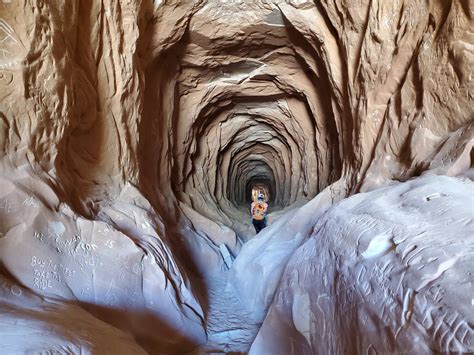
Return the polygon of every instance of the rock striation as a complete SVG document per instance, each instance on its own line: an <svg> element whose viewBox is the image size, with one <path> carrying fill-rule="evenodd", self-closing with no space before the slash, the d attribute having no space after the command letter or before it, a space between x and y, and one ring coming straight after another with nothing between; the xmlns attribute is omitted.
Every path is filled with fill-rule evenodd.
<svg viewBox="0 0 474 355"><path fill-rule="evenodd" d="M11 352L76 350L99 353L113 342L113 353L175 353L233 351L260 353L295 353L387 351L472 351L472 308L465 294L472 294L472 233L474 213L470 191L474 172L472 5L467 1L416 0L391 2L379 0L167 1L92 1L0 1L0 287L1 346ZM253 188L265 190L270 207L269 226L255 238L248 211ZM22 346L17 340L32 329L39 332ZM458 314L455 320L443 318L442 306ZM452 242L441 256L432 246ZM70 325L58 316L62 311L76 321ZM275 335L289 331L297 343ZM317 312L334 314L334 322ZM54 339L47 349L43 337ZM367 296L374 306L362 304ZM377 284L377 277L391 279ZM366 268L361 277L353 273ZM247 322L239 325L238 314Z"/></svg>
<svg viewBox="0 0 474 355"><path fill-rule="evenodd" d="M269 310L249 353L255 354L377 353L382 352L395 353L403 349L419 354L438 353L470 353L474 344L472 297L473 263L471 237L474 227L471 221L472 213L466 206L474 206L473 182L469 180L432 176L418 179L350 197L338 203L319 218L309 239L292 254L280 280Z"/></svg>

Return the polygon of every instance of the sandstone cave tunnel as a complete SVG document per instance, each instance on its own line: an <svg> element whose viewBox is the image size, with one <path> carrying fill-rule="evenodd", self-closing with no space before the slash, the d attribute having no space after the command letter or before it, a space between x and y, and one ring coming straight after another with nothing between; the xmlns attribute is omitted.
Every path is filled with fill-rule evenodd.
<svg viewBox="0 0 474 355"><path fill-rule="evenodd" d="M358 354L474 354L474 19L474 2L463 0L0 0L0 354L240 354L263 355ZM265 227L256 233L254 206L266 205Z"/></svg>

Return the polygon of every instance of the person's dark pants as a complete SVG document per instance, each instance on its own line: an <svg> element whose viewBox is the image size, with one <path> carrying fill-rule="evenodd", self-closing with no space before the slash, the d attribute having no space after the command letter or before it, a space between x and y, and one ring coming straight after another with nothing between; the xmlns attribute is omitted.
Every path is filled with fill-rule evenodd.
<svg viewBox="0 0 474 355"><path fill-rule="evenodd" d="M255 228L257 234L264 228L266 227L266 223L265 219L261 220L257 220L253 219L252 222Z"/></svg>

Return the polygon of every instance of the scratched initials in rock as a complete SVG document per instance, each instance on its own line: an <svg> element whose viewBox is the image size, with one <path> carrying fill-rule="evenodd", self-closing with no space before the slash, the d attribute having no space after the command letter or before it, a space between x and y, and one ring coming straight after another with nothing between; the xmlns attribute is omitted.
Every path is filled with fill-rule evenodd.
<svg viewBox="0 0 474 355"><path fill-rule="evenodd" d="M35 238L42 242L44 241L44 234L40 232L35 231L34 234L34 238Z"/></svg>
<svg viewBox="0 0 474 355"><path fill-rule="evenodd" d="M43 269L46 265L46 260L43 260L35 256L32 256L31 262L31 266L36 266L43 267Z"/></svg>
<svg viewBox="0 0 474 355"><path fill-rule="evenodd" d="M0 19L0 43L3 44L8 42L12 42L18 44L18 41L14 36L15 33L13 29L4 19Z"/></svg>
<svg viewBox="0 0 474 355"><path fill-rule="evenodd" d="M4 19L0 18L0 69L9 69L21 64L21 58L26 51L24 46L12 27L7 23Z"/></svg>
<svg viewBox="0 0 474 355"><path fill-rule="evenodd" d="M3 211L4 214L9 214L11 211L11 205L9 201L5 198L0 200L0 211Z"/></svg>
<svg viewBox="0 0 474 355"><path fill-rule="evenodd" d="M80 245L80 247L83 251L88 253L89 252L97 249L99 247L95 244L91 243L82 242L78 245Z"/></svg>
<svg viewBox="0 0 474 355"><path fill-rule="evenodd" d="M34 278L34 286L40 290L44 290L47 288L52 288L51 281L51 280L39 278Z"/></svg>
<svg viewBox="0 0 474 355"><path fill-rule="evenodd" d="M109 248L113 248L115 241L111 240L107 240L104 244L104 246L108 247Z"/></svg>
<svg viewBox="0 0 474 355"><path fill-rule="evenodd" d="M23 201L23 205L25 206L29 206L37 208L39 205L38 201L32 196L29 197Z"/></svg>

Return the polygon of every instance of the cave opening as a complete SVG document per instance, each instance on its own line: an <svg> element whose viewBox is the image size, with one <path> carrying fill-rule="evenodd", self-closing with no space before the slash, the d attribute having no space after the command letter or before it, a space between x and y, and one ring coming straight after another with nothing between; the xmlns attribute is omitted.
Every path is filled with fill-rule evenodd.
<svg viewBox="0 0 474 355"><path fill-rule="evenodd" d="M241 203L244 207L248 207L252 202L256 200L259 193L263 194L265 198L270 204L275 205L274 200L275 190L276 184L275 179L272 172L267 169L269 169L268 165L260 163L253 168L251 174L244 178L247 182L243 182L243 187L241 190L241 194L240 199Z"/></svg>
<svg viewBox="0 0 474 355"><path fill-rule="evenodd" d="M266 180L255 179L249 184L250 188L248 188L247 197L247 204L249 205L253 202L257 201L258 196L263 195L263 199L273 205L274 205L274 197L272 192L270 192L272 185Z"/></svg>

